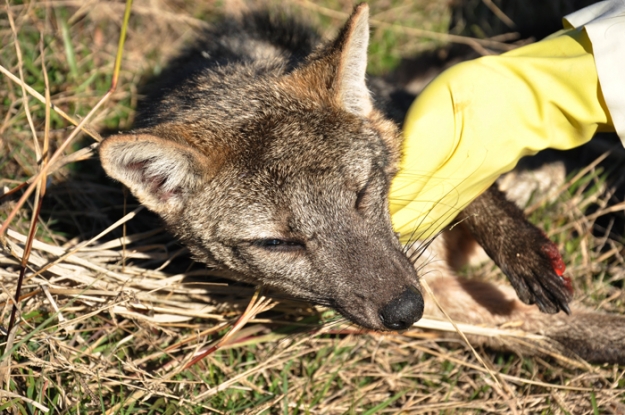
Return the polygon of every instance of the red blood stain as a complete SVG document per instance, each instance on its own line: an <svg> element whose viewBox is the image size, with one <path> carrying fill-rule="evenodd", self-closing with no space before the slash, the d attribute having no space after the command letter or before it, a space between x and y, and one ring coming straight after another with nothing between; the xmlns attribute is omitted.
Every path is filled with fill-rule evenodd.
<svg viewBox="0 0 625 415"><path fill-rule="evenodd" d="M573 292L572 282L570 278L563 275L566 269L564 262L555 244L551 243L544 244L541 248L541 251L547 255L551 263L553 269L556 274L561 277L564 285L570 293L574 293Z"/></svg>

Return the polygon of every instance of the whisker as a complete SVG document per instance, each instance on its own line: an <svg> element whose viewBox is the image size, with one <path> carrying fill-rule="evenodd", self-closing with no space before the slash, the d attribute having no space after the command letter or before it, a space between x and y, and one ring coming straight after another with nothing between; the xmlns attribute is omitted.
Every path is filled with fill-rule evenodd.
<svg viewBox="0 0 625 415"><path fill-rule="evenodd" d="M408 239L404 246L404 252L407 253L413 248L415 243L424 239L429 242L423 247L418 248L409 256L413 257L415 253L419 253L416 259L418 259L420 255L431 243L435 239L441 234L442 230L438 230L435 234L427 234L433 229L437 229L441 223L447 222L451 217L456 215L461 212L461 209L455 207L455 203L449 203L449 199L452 194L456 194L455 202L458 202L460 193L458 191L459 186L469 179L476 172L486 159L486 156L474 171L464 176L462 180L439 199L433 205L428 211L424 213L409 235ZM441 185L445 183L446 178L438 178L437 176L414 173L414 170L404 170L398 174L398 176L421 177L428 181L433 179L441 181ZM425 228L421 229L422 225L430 216L432 212L443 204L448 204L448 210L433 221ZM410 200L394 198L390 200L410 201Z"/></svg>
<svg viewBox="0 0 625 415"><path fill-rule="evenodd" d="M423 253L427 251L427 250L436 239L437 237L441 235L443 231L439 231L438 233L431 238L425 241L414 251L408 256L408 258L411 262L414 265L420 258Z"/></svg>

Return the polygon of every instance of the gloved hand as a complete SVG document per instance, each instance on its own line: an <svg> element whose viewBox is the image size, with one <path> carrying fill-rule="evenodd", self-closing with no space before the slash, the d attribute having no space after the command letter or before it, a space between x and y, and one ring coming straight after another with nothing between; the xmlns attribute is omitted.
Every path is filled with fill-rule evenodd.
<svg viewBox="0 0 625 415"><path fill-rule="evenodd" d="M454 66L435 79L422 93L409 110L404 129L404 152L400 171L391 186L390 207L394 226L403 242L432 235L452 221L459 212L493 183L501 174L513 169L520 158L546 148L569 149L584 144L598 131L613 131L613 126L600 89L590 42L584 31L574 29L559 32L544 40L497 56L488 56Z"/></svg>

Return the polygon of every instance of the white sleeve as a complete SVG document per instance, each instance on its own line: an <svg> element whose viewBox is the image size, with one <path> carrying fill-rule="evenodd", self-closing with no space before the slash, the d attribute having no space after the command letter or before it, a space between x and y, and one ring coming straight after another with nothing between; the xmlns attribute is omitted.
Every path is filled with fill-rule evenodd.
<svg viewBox="0 0 625 415"><path fill-rule="evenodd" d="M564 17L566 23L575 28L584 27L592 44L593 50L600 86L614 125L615 130L625 146L625 12L625 0L607 0L592 5Z"/></svg>

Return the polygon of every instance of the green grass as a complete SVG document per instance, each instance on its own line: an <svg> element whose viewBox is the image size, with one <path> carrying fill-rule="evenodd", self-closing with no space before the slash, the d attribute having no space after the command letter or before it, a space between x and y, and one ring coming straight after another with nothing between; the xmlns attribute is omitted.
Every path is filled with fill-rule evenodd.
<svg viewBox="0 0 625 415"><path fill-rule="evenodd" d="M188 369L182 369L195 350L212 345L226 334L229 328L211 330L224 321L234 321L245 308L254 290L240 286L174 284L157 290L153 287L176 274L204 270L183 258L159 269L180 247L162 230L126 243L126 258L122 261L122 246L99 246L124 235L120 227L77 256L88 264L67 260L40 276L31 276L38 266L33 264L22 291L21 321L13 347L5 353L5 339L0 344L1 364L11 364L9 373L0 366L1 389L11 394L0 395L0 413L43 414L29 399L57 414L195 414L218 413L307 414L454 413L458 411L497 413L521 412L544 413L598 413L625 408L623 367L609 366L580 367L556 361L478 348L479 354L506 378L514 395L510 398L488 375L465 344L416 329L401 335L364 334L349 325L336 326L336 313L285 300L246 325L230 343ZM44 60L53 103L77 120L85 116L110 87L124 4L116 2L97 2L87 9L35 2L24 7L15 2L11 6L23 59L25 82L43 94L45 83L41 65ZM204 20L212 20L226 9L226 2L208 1L137 2L134 6L118 90L89 123L96 131L116 131L131 127L140 85L200 29ZM580 301L589 306L624 313L623 268L619 250L608 256L607 248L620 247L619 242L592 236L583 217L588 208L603 208L606 180L595 172L579 179L555 200L541 204L532 214L566 254L566 262L585 293ZM32 256L44 264L56 258L51 248L71 249L134 209L121 187L104 178L94 159L66 166L52 173L36 238L49 246L35 249ZM405 33L401 26L444 32L450 19L445 3L432 1L388 0L372 2L372 17L396 26L373 29L370 50L370 72L381 75L392 69L402 60L437 43ZM0 74L0 186L13 187L37 174L37 157L19 86ZM350 2L328 0L321 3L294 2L289 4L331 35L336 32L352 8ZM18 269L15 258L5 249L0 257L0 324L6 328ZM0 12L0 64L16 76L19 68L13 37L3 8ZM70 124L52 110L50 116L52 149L58 148L71 132ZM144 212L127 224L127 236L158 228L159 222ZM36 99L27 99L40 142L44 131L45 109ZM9 227L20 235L27 234L33 202L32 198ZM504 281L500 272L488 264L469 271L478 278ZM84 135L67 151L70 155L93 142ZM0 219L4 220L16 200L0 204ZM41 288L46 284L50 297Z"/></svg>

